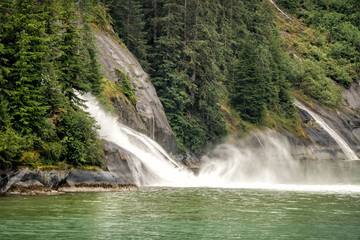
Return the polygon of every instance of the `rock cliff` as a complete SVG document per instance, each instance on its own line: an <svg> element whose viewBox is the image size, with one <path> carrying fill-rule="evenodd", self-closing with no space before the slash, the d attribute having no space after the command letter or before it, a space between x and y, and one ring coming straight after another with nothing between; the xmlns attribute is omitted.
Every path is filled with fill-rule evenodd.
<svg viewBox="0 0 360 240"><path fill-rule="evenodd" d="M353 83L350 89L343 89L343 102L339 108L335 110L325 108L316 103L308 104L307 107L323 119L327 125L339 135L359 157L360 155L360 117L359 113L360 107L360 88L358 83ZM288 138L294 147L293 151L295 156L301 159L332 160L346 160L347 158L343 151L333 137L318 124L310 115L310 114L302 109L298 108L299 114L303 123L303 127L306 133L307 139L302 139L295 137L288 133L281 132L289 137Z"/></svg>
<svg viewBox="0 0 360 240"><path fill-rule="evenodd" d="M144 71L134 56L126 48L119 44L115 37L96 29L95 34L97 39L96 44L98 49L99 61L102 66L102 71L107 79L115 82L119 80L116 74L116 68L127 74L131 81L132 88L136 96L136 102L135 106L123 99L113 100L113 105L115 106L119 121L129 127L148 136L157 142L168 152L175 154L178 152L177 143L166 117L163 107L158 97L155 89L150 81L148 76Z"/></svg>

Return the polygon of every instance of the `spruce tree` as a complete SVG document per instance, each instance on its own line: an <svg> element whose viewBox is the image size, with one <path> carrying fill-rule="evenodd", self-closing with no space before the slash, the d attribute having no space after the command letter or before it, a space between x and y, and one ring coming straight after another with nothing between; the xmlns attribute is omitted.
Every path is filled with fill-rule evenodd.
<svg viewBox="0 0 360 240"><path fill-rule="evenodd" d="M82 44L83 42L82 51L82 61L84 62L83 71L83 77L87 83L90 87L91 91L95 94L99 94L102 90L101 84L103 76L100 71L100 65L97 60L98 60L98 56L96 52L95 38L93 33L92 26L87 21L87 19L83 19L81 31L82 35Z"/></svg>
<svg viewBox="0 0 360 240"><path fill-rule="evenodd" d="M11 0L5 0L0 3L0 95L4 98L9 95L8 82L6 75L9 73L9 65L11 49L8 44L14 42L14 36L11 21L11 15L13 14L13 10L11 6Z"/></svg>
<svg viewBox="0 0 360 240"><path fill-rule="evenodd" d="M49 68L51 64L48 57L49 49L49 37L46 33L46 28L45 23L46 13L44 9L44 5L35 3L37 1L31 0L26 0L22 1L15 1L14 5L15 13L12 18L15 35L14 44L11 50L13 54L11 62L10 71L8 75L9 83L11 90L9 104L10 102L10 110L14 118L14 127L18 130L25 133L30 133L33 131L40 131L40 126L43 121L43 118L49 106L44 105L44 90L47 83L47 76L43 74L45 69Z"/></svg>
<svg viewBox="0 0 360 240"><path fill-rule="evenodd" d="M88 19L82 19L76 4L71 0L61 0L57 2L49 0L38 1L34 0L5 0L0 2L0 168L15 167L19 165L34 166L41 164L56 164L60 161L75 165L90 164L100 165L102 156L101 145L96 132L95 122L77 106L77 99L73 90L86 91L90 90L99 91L100 81L99 66L96 61L93 38Z"/></svg>
<svg viewBox="0 0 360 240"><path fill-rule="evenodd" d="M147 48L145 35L144 28L145 23L144 20L144 16L141 4L139 0L112 0L108 1L110 8L110 14L113 20L114 24L114 28L131 52L139 59L143 66L143 67L147 67L146 57L147 59L146 52Z"/></svg>
<svg viewBox="0 0 360 240"><path fill-rule="evenodd" d="M183 30L183 6L175 1L164 1L163 8L158 11L159 19L155 19L160 29L157 33L156 40L153 44L152 53L149 57L151 65L151 80L157 90L158 96L162 102L170 123L175 133L179 139L183 139L185 134L184 133L188 127L185 114L188 106L191 100L188 95L186 86L188 77L181 67L180 63L181 63L182 52L184 51L184 44L182 40Z"/></svg>
<svg viewBox="0 0 360 240"><path fill-rule="evenodd" d="M256 47L255 43L248 39L242 43L242 49L238 60L236 66L234 73L234 79L232 79L232 103L243 119L252 123L260 123L263 121L265 110L264 87L265 83L259 68L258 63L258 57L256 53Z"/></svg>
<svg viewBox="0 0 360 240"><path fill-rule="evenodd" d="M70 99L73 104L79 103L80 102L74 91L75 90L82 92L86 92L91 89L84 79L84 69L83 59L81 55L82 45L81 47L82 40L79 29L79 20L73 0L63 0L63 8L60 14L59 20L61 21L63 34L62 32L58 46L60 54L56 60L58 65L59 71L58 80L62 91L66 97Z"/></svg>

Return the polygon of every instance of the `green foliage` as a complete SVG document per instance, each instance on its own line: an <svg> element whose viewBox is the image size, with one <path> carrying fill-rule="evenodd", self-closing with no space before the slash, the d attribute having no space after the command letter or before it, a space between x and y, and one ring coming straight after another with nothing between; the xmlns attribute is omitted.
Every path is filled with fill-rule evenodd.
<svg viewBox="0 0 360 240"><path fill-rule="evenodd" d="M276 2L288 11L288 12L293 14L296 13L298 6L299 8L300 0L277 0Z"/></svg>
<svg viewBox="0 0 360 240"><path fill-rule="evenodd" d="M59 18L63 31L62 35L59 37L59 41L58 46L61 53L56 60L59 67L59 79L58 79L62 92L73 102L77 103L79 100L74 91L74 90L78 90L81 92L85 92L90 90L90 88L86 81L83 77L83 61L81 61L81 38L80 31L77 25L79 20L77 12L75 8L75 4L73 0L64 0L63 4L63 8L64 7L60 13Z"/></svg>
<svg viewBox="0 0 360 240"><path fill-rule="evenodd" d="M242 49L239 54L239 58L235 68L233 77L232 81L231 94L232 103L235 108L243 119L252 123L261 123L264 117L265 111L265 97L264 99L265 91L265 79L260 72L257 62L258 57L255 51L255 46L248 40L242 44Z"/></svg>
<svg viewBox="0 0 360 240"><path fill-rule="evenodd" d="M0 2L0 151L0 168L15 168L19 166L27 166L36 167L42 164L56 164L61 161L74 165L83 165L87 164L100 165L102 157L101 152L101 145L98 139L94 120L78 109L81 103L75 94L75 90L82 92L93 91L98 94L101 90L101 77L94 47L94 42L87 12L78 12L83 4L88 5L87 11L96 6L95 0L82 0L78 1L68 0L51 1L21 0L5 0Z"/></svg>
<svg viewBox="0 0 360 240"><path fill-rule="evenodd" d="M288 79L286 56L280 44L281 42L278 31L271 22L272 17L269 4L257 2L259 3L246 3L243 10L248 18L243 29L238 41L235 53L236 57L235 64L230 68L227 81L230 94L231 103L238 112L241 117L245 120L258 125L269 125L270 118L283 119L276 124L284 125L296 125L296 111L293 105L289 89L290 85ZM251 10L255 8L255 13Z"/></svg>
<svg viewBox="0 0 360 240"><path fill-rule="evenodd" d="M114 24L114 29L119 35L126 45L132 52L140 61L143 67L147 67L148 65L146 60L147 56L146 50L147 50L145 35L145 33L143 30L145 23L143 17L143 11L139 0L108 0L107 3L110 8L109 12L113 20Z"/></svg>
<svg viewBox="0 0 360 240"><path fill-rule="evenodd" d="M132 103L134 106L136 103L136 96L132 89L131 83L129 77L126 73L121 70L116 68L115 71L115 73L118 78L118 85L119 83L121 87L121 91L125 94L124 95L128 97L128 98Z"/></svg>
<svg viewBox="0 0 360 240"><path fill-rule="evenodd" d="M48 56L49 49L48 44L50 40L46 33L46 27L44 19L46 15L42 5L33 5L31 0L26 1L15 1L13 5L15 11L11 17L13 31L13 35L7 35L3 40L6 47L5 55L10 57L6 63L9 70L5 77L7 79L6 86L9 92L9 103L10 113L13 117L14 128L15 130L29 134L34 131L39 131L39 123L41 125L42 117L46 112L49 107L45 105L43 100L44 86L43 82L46 81L46 75L44 74L50 66L48 61L44 61Z"/></svg>
<svg viewBox="0 0 360 240"><path fill-rule="evenodd" d="M309 27L315 29L315 34L322 37L312 36L301 40L303 43L306 42L308 46L301 52L305 58L310 58L315 65L320 65L323 69L326 76L347 88L354 82L358 81L360 58L360 27L359 14L360 6L358 1L351 0L337 1L339 0L323 1L316 0L304 1L298 1L297 5L290 8L288 4L289 1L277 0L278 3L287 10L289 10ZM320 49L313 48L314 43L319 45ZM308 39L317 38L314 42Z"/></svg>
<svg viewBox="0 0 360 240"><path fill-rule="evenodd" d="M29 148L29 144L27 140L23 137L20 136L14 129L10 128L5 130L0 131L0 169L8 168L12 168L21 157L25 150Z"/></svg>
<svg viewBox="0 0 360 240"><path fill-rule="evenodd" d="M110 17L107 11L108 11L106 5L103 0L78 0L78 5L79 5L81 9L81 14L82 12L84 16L85 14L85 18L88 22L95 23L105 29L109 27L108 26L111 22Z"/></svg>
<svg viewBox="0 0 360 240"><path fill-rule="evenodd" d="M291 14L302 17L308 25L316 25L318 30L301 34L289 49L301 55L303 62L289 56L281 44L282 40L274 22L273 6L267 1L252 1L234 0L230 1L190 0L155 0L149 1L133 0L131 1L109 1L110 12L114 20L114 26L131 51L138 52L137 47L146 50L146 54L134 54L146 62L146 68L162 102L169 121L181 148L201 149L209 142L214 142L228 133L220 109L221 96L229 97L232 106L243 120L258 125L274 126L278 124L287 129L298 131L298 120L289 89L295 89L329 107L336 107L341 101L340 92L332 80L348 88L358 77L359 45L358 15L354 9L359 9L353 0L348 0L343 3L339 1L308 1L292 0L288 1L278 0L278 4Z"/></svg>
<svg viewBox="0 0 360 240"><path fill-rule="evenodd" d="M300 62L297 60L288 58L288 77L292 84L294 88L301 92L301 93L311 97L312 98L329 107L337 107L341 100L341 96L338 88L332 83L330 79L326 77L323 69L319 66L311 61L307 60Z"/></svg>
<svg viewBox="0 0 360 240"><path fill-rule="evenodd" d="M57 128L58 136L62 145L64 146L64 150L62 156L66 163L76 166L87 165L91 165L100 166L102 162L103 154L101 144L101 142L98 137L97 130L98 128L95 124L95 120L89 117L88 114L82 111L78 111L70 110L63 114L59 119L57 123Z"/></svg>
<svg viewBox="0 0 360 240"><path fill-rule="evenodd" d="M194 151L198 151L227 135L228 129L220 109L221 96L230 95L232 105L244 120L261 125L265 123L265 116L284 118L287 125L296 125L296 111L290 93L290 85L287 81L286 64L282 51L279 33L272 22L273 17L270 4L266 1L252 1L234 0L230 1L192 0L155 0L149 1L134 0L130 1L109 1L110 12L114 21L114 28L124 40L130 50L142 59L142 64L146 59L146 68L161 100L173 131L177 138L180 149L189 148ZM293 1L288 5L295 9L300 1ZM146 54L139 54L137 47L146 50ZM144 44L144 35L147 40Z"/></svg>
<svg viewBox="0 0 360 240"><path fill-rule="evenodd" d="M216 32L217 26L215 21L218 5L210 1L159 1L151 5L144 1L143 5L146 11L146 25L148 40L150 47L148 52L152 81L163 104L171 126L180 144L195 151L200 150L207 145L220 139L227 134L227 129L220 112L219 99L220 89L224 89L218 83L224 79L217 62L221 57L218 53L220 41Z"/></svg>

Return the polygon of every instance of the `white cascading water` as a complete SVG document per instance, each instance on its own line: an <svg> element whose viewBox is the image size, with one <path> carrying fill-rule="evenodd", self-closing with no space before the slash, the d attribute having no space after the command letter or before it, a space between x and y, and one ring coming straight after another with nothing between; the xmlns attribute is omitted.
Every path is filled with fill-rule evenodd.
<svg viewBox="0 0 360 240"><path fill-rule="evenodd" d="M100 124L100 136L105 139L113 142L135 155L140 162L136 162L130 163L132 168L133 174L135 179L139 185L154 185L166 182L171 184L178 179L188 178L192 176L191 172L185 170L167 154L165 150L154 141L146 136L131 129L121 124L109 113L103 110L95 97L89 94L87 94L80 97L86 101L87 111ZM143 172L143 167L147 169ZM161 170L161 174L157 173ZM142 176L142 174L146 174L146 176Z"/></svg>
<svg viewBox="0 0 360 240"><path fill-rule="evenodd" d="M289 16L282 10L281 10L273 0L269 0L271 4L272 3L274 5L277 10L287 18L290 20L291 20L290 16Z"/></svg>
<svg viewBox="0 0 360 240"><path fill-rule="evenodd" d="M358 160L358 158L354 151L351 149L344 139L343 139L329 126L328 126L322 118L310 110L302 104L297 100L296 101L295 99L294 104L301 109L309 113L312 118L334 139L341 148L346 156L347 156L348 160Z"/></svg>
<svg viewBox="0 0 360 240"><path fill-rule="evenodd" d="M86 101L87 111L94 117L101 127L99 132L101 137L115 143L136 156L129 164L137 185L142 186L200 187L250 188L255 188L302 191L339 191L360 192L360 187L356 185L330 185L308 184L314 179L305 175L298 162L294 160L289 151L290 146L285 137L279 135L258 133L247 141L232 140L215 148L210 154L202 159L202 166L198 175L180 165L174 160L155 142L146 136L118 123L115 117L101 108L96 98L88 94L80 97ZM255 138L258 144L251 143Z"/></svg>

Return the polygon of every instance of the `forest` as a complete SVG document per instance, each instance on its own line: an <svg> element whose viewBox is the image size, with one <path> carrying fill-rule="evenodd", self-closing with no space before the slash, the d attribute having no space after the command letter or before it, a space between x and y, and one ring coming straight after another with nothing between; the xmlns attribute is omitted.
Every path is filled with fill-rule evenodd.
<svg viewBox="0 0 360 240"><path fill-rule="evenodd" d="M315 101L329 108L337 108L341 102L340 88L346 88L359 80L360 20L360 2L356 0L304 0L276 1L293 19L287 20L281 17L269 0L102 0L1 0L0 8L0 168L26 166L56 165L69 164L73 166L90 165L101 166L103 155L95 121L81 108L82 104L76 93L93 92L96 96L102 92L102 76L97 59L92 30L111 23L113 28L127 48L134 54L148 74L164 107L169 122L178 142L180 152L190 151L199 153L231 134L242 134L257 128L283 128L298 135L302 134L301 124L293 101L294 96Z"/></svg>
<svg viewBox="0 0 360 240"><path fill-rule="evenodd" d="M301 0L283 1L275 1L295 19L284 21L268 0L247 1L243 0L154 0L150 1L134 0L115 1L107 1L114 28L129 49L134 53L148 73L165 108L166 114L182 150L189 148L195 152L231 133L241 133L264 126L272 128L280 126L301 136L301 128L293 102L293 96L314 100L327 107L336 108L341 102L340 87L349 87L351 83L358 80L359 64L359 2L355 0L339 1ZM227 121L226 115L230 115L235 121Z"/></svg>
<svg viewBox="0 0 360 240"><path fill-rule="evenodd" d="M87 165L101 165L103 155L95 121L91 118L80 107L82 103L75 92L86 92L91 91L95 93L101 91L101 81L102 77L99 71L100 67L97 62L91 23L95 19L98 3L94 1L75 1L71 0L51 1L18 0L20 1L5 0L0 3L0 144L0 168L15 168L19 166L37 167L43 165L69 164L74 166Z"/></svg>

